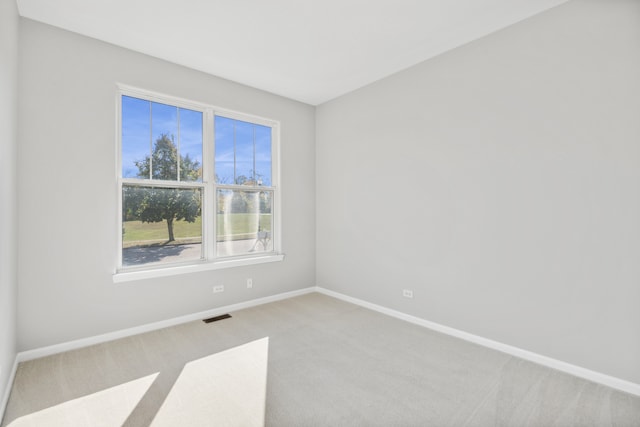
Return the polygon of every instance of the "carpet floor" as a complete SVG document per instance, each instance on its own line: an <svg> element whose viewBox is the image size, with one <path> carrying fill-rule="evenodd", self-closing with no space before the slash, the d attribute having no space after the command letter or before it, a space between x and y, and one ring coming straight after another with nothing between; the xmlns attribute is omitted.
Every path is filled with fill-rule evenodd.
<svg viewBox="0 0 640 427"><path fill-rule="evenodd" d="M640 398L409 323L317 293L313 293L230 313L232 318L211 323L193 322L25 362L19 364L2 426L82 425L131 426L166 425L164 413L185 421L179 425L227 425L314 426L640 426ZM217 406L237 408L238 419L218 422L206 412ZM253 406L248 412L236 398L244 394ZM249 365L219 368L235 361ZM180 408L191 416L180 419ZM219 403L227 394L230 403ZM225 374L236 370L239 376ZM260 378L266 374L266 386Z"/></svg>

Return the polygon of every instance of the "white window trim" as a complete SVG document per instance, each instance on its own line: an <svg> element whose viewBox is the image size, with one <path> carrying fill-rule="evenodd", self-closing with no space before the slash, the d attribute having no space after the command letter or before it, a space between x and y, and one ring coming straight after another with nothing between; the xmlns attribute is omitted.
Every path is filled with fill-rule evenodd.
<svg viewBox="0 0 640 427"><path fill-rule="evenodd" d="M280 123L274 120L235 111L117 83L116 98L116 166L117 188L117 262L112 278L115 283L176 275L202 271L282 261L285 255L281 253L281 195L282 189L280 179ZM272 185L263 189L273 191L273 232L272 236L273 250L252 255L246 254L216 258L215 254L216 206L209 201L216 199L217 187L215 176L214 151L215 147L214 134L214 119L216 115L266 126L272 128ZM141 184L146 186L197 187L202 188L203 246L203 259L170 264L128 267L122 268L122 188L125 183ZM122 108L121 100L123 95L203 112L203 182L190 182L149 180L143 183L139 179L122 178L122 133L121 128ZM242 187L247 191L257 187Z"/></svg>

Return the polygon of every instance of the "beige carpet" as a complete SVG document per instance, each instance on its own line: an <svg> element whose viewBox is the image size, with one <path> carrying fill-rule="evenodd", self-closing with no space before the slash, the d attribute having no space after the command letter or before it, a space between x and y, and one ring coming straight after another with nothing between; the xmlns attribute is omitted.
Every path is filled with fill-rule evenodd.
<svg viewBox="0 0 640 427"><path fill-rule="evenodd" d="M208 324L194 322L20 364L2 425L16 427L57 425L55 420L70 419L73 426L117 425L244 426L264 424L274 426L640 426L640 398L595 384L319 294L311 294L232 313L232 318ZM82 424L100 411L110 413L103 424ZM267 369L266 402L260 392ZM246 416L232 420L234 411Z"/></svg>

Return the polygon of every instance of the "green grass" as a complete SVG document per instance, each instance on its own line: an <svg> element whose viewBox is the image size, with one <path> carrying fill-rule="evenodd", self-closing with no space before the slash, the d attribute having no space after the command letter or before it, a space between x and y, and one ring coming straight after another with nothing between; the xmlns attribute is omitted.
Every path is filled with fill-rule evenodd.
<svg viewBox="0 0 640 427"><path fill-rule="evenodd" d="M218 236L232 235L231 236L254 233L257 231L257 217L253 214L229 214L231 215L218 214L217 219L217 232ZM271 231L271 214L260 214L260 228L264 231Z"/></svg>
<svg viewBox="0 0 640 427"><path fill-rule="evenodd" d="M154 223L144 223L140 221L125 221L124 225L123 246L127 247L136 246L168 244L168 233L166 221ZM226 215L218 214L217 221L217 228L219 239L222 235L225 240L235 240L254 237L256 229L256 218L254 214L234 214ZM199 243L202 239L202 224L201 217L197 217L195 222L174 221L174 234L176 241L170 244ZM271 231L271 214L261 214L260 219L261 230Z"/></svg>

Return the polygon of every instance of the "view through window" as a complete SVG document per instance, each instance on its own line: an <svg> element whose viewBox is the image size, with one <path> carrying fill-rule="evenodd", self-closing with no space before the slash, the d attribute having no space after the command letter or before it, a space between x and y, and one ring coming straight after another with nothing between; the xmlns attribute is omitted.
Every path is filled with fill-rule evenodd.
<svg viewBox="0 0 640 427"><path fill-rule="evenodd" d="M272 233L273 190L271 188L271 152L272 148L271 131L269 127L216 115L215 120L215 179L217 186L217 252L219 256L234 255L259 251L272 251Z"/></svg>
<svg viewBox="0 0 640 427"><path fill-rule="evenodd" d="M223 258L246 257L275 252L274 215L277 188L274 181L274 123L198 105L184 105L180 102L124 93L120 96L120 175L122 240L120 269L139 268L212 261Z"/></svg>

